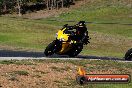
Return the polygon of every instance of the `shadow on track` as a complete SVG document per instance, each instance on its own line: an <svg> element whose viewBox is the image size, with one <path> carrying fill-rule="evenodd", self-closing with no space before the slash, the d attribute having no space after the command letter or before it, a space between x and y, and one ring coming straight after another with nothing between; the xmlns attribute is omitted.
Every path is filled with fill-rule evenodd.
<svg viewBox="0 0 132 88"><path fill-rule="evenodd" d="M44 57L44 56L43 52L32 52L22 51L18 51L4 50L0 50L0 57Z"/></svg>
<svg viewBox="0 0 132 88"><path fill-rule="evenodd" d="M22 51L18 51L4 50L0 50L0 57L34 57L32 58L36 57L37 58L42 57L46 57L43 52L32 52ZM54 55L48 58L55 58L60 59L58 58L62 59L60 58L67 59L88 59L97 60L95 59L100 60L113 60L124 61L124 59L111 57L107 57L93 56L88 56L78 55L77 57L73 58L71 58L65 55L61 56L63 55Z"/></svg>
<svg viewBox="0 0 132 88"><path fill-rule="evenodd" d="M124 61L124 59L122 58L111 57L107 57L103 56L105 57L97 56L86 56L78 55L77 58L89 59L96 60L111 60Z"/></svg>

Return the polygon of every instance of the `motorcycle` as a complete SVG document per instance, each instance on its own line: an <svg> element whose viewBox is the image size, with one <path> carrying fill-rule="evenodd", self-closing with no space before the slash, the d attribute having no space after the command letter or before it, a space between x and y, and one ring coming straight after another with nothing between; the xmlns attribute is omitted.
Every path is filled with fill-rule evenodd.
<svg viewBox="0 0 132 88"><path fill-rule="evenodd" d="M88 35L88 32L86 32L84 37L83 40L84 41L78 42L74 40L73 39L74 36L76 36L75 32L77 31L74 29L74 26L68 26L68 24L66 24L65 26L56 33L56 40L55 40L49 44L46 48L44 52L45 56L50 56L54 54L63 55L68 55L70 57L74 57L78 55L82 50L83 49L83 45L87 45L89 42L90 44L89 39L90 39Z"/></svg>
<svg viewBox="0 0 132 88"><path fill-rule="evenodd" d="M132 48L128 50L125 55L125 60L132 61Z"/></svg>

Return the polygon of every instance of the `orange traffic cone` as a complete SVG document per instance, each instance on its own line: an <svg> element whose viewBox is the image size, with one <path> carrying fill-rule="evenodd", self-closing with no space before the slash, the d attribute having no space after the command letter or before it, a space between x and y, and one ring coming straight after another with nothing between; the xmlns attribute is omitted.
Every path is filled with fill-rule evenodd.
<svg viewBox="0 0 132 88"><path fill-rule="evenodd" d="M82 76L85 76L86 74L86 72L83 67L79 67L78 70L78 74Z"/></svg>

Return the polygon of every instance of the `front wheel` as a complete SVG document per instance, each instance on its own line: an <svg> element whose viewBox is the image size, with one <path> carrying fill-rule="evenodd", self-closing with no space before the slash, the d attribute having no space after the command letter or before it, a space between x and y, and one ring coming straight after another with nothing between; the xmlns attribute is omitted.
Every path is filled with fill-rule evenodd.
<svg viewBox="0 0 132 88"><path fill-rule="evenodd" d="M128 50L125 55L125 60L132 61L132 48Z"/></svg>
<svg viewBox="0 0 132 88"><path fill-rule="evenodd" d="M55 44L56 46L55 42L53 42L49 44L46 48L44 52L44 53L46 56L50 56L54 54Z"/></svg>

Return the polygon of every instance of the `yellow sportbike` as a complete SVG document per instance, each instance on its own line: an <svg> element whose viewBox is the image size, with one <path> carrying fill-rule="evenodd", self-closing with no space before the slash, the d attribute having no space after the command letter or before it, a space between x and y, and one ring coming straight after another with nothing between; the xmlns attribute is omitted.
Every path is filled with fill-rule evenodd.
<svg viewBox="0 0 132 88"><path fill-rule="evenodd" d="M65 55L67 55L71 57L75 57L76 56L82 51L84 43L82 42L79 43L73 40L72 39L72 38L75 34L75 30L73 30L72 26L66 26L64 27L57 32L56 34L57 36L56 35L56 40L55 40L47 46L44 52L44 53L46 56L50 56L54 54ZM86 42L90 43L89 41Z"/></svg>

